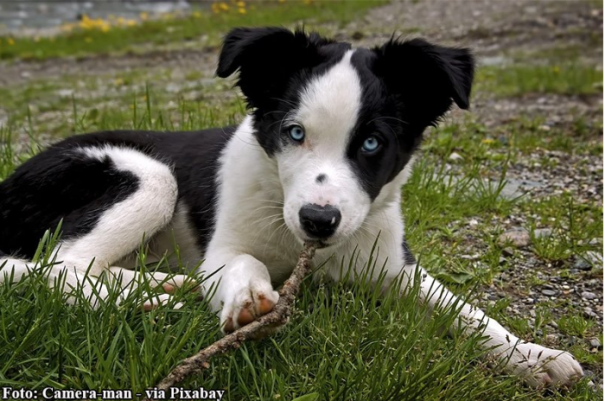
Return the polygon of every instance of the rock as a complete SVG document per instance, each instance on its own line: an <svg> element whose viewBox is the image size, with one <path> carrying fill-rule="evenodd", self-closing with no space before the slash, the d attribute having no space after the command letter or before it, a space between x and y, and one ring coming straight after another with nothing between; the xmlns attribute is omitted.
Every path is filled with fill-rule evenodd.
<svg viewBox="0 0 605 401"><path fill-rule="evenodd" d="M554 345L558 343L558 339L557 335L553 334L549 334L545 336L545 343L549 345Z"/></svg>
<svg viewBox="0 0 605 401"><path fill-rule="evenodd" d="M576 260L573 266L575 268L580 270L587 271L592 269L592 264L585 258L580 257L576 257Z"/></svg>
<svg viewBox="0 0 605 401"><path fill-rule="evenodd" d="M597 298L597 295L593 293L588 291L585 291L581 293L581 297L588 300L592 300Z"/></svg>
<svg viewBox="0 0 605 401"><path fill-rule="evenodd" d="M355 31L351 36L352 39L355 40L360 40L364 38L364 36L363 32L359 31Z"/></svg>
<svg viewBox="0 0 605 401"><path fill-rule="evenodd" d="M585 254L585 257L592 266L602 266L603 264L603 256L600 252L590 251Z"/></svg>
<svg viewBox="0 0 605 401"><path fill-rule="evenodd" d="M498 244L502 246L512 245L518 248L525 247L529 245L530 241L530 237L528 231L523 229L513 230L507 231L500 235L498 239Z"/></svg>
<svg viewBox="0 0 605 401"><path fill-rule="evenodd" d="M589 307L585 307L583 311L584 311L584 316L588 318L596 318L599 316Z"/></svg>
<svg viewBox="0 0 605 401"><path fill-rule="evenodd" d="M543 294L543 295L551 297L557 295L557 291L549 289L545 289L540 292Z"/></svg>
<svg viewBox="0 0 605 401"><path fill-rule="evenodd" d="M74 92L73 90L69 89L59 89L61 90L57 90L56 93L59 97L64 98L68 98L72 96Z"/></svg>
<svg viewBox="0 0 605 401"><path fill-rule="evenodd" d="M181 86L175 83L170 83L165 86L165 90L170 93L177 93L181 90Z"/></svg>
<svg viewBox="0 0 605 401"><path fill-rule="evenodd" d="M589 340L589 345L590 343L591 348L595 348L600 349L602 348L602 345L598 338L593 338Z"/></svg>
<svg viewBox="0 0 605 401"><path fill-rule="evenodd" d="M479 260L481 256L480 254L476 253L477 254L469 255L460 255L459 258L462 259L473 261Z"/></svg>
<svg viewBox="0 0 605 401"><path fill-rule="evenodd" d="M549 228L541 228L543 229L538 229L534 230L534 237L537 238L541 238L550 237L552 234L553 230Z"/></svg>
<svg viewBox="0 0 605 401"><path fill-rule="evenodd" d="M509 257L514 255L514 251L512 247L506 247L502 250L502 254L505 256Z"/></svg>
<svg viewBox="0 0 605 401"><path fill-rule="evenodd" d="M464 158L461 155L455 152L452 152L449 157L449 160L454 161L461 160Z"/></svg>

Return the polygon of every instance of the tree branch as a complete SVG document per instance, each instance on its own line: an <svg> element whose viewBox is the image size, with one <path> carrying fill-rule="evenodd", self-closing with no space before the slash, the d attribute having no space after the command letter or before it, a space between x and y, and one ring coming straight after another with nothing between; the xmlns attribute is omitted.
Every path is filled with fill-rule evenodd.
<svg viewBox="0 0 605 401"><path fill-rule="evenodd" d="M156 389L165 390L184 380L188 376L197 374L210 366L209 361L215 356L240 347L244 341L258 337L266 328L274 328L286 324L292 312L292 308L295 298L299 291L302 281L310 272L310 262L314 256L317 244L307 242L299 257L297 264L288 280L284 284L279 293L280 298L272 311L260 318L224 337L190 357L184 360L156 385Z"/></svg>

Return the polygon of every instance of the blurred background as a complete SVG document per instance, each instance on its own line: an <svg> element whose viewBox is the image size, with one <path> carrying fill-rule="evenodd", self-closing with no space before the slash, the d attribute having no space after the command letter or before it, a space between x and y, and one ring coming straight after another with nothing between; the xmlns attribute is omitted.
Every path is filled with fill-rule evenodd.
<svg viewBox="0 0 605 401"><path fill-rule="evenodd" d="M62 25L69 24L82 19L85 15L91 18L109 20L113 18L121 18L125 20L136 20L140 18L141 14L153 17L167 13L180 13L185 14L190 12L192 8L199 7L203 8L206 4L202 1L193 1L179 0L175 1L157 0L142 0L120 1L113 0L75 1L50 0L46 1L28 0L17 1L13 0L1 0L0 5L0 24L3 33L30 34L49 34L57 33L57 29Z"/></svg>

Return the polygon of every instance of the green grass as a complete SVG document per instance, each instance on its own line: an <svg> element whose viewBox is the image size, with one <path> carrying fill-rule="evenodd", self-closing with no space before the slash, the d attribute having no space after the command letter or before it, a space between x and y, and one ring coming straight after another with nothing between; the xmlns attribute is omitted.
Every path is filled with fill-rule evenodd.
<svg viewBox="0 0 605 401"><path fill-rule="evenodd" d="M184 384L187 388L225 389L229 400L249 399L253 400L292 399L305 396L315 399L394 400L483 399L497 396L512 399L538 399L542 394L524 388L512 378L497 376L481 360L482 352L477 350L481 337L458 334L448 338L442 328L451 326L457 315L457 309L446 310L427 320L427 311L416 304L418 287L412 289L410 296L402 299L396 287L384 294L360 281L352 285L307 282L297 302L297 310L286 329L269 339L245 345L237 351L217 358L201 377L187 380ZM182 310L173 310L169 305L146 314L137 306L143 290L150 290L145 282L119 306L114 305L118 293L112 289L108 301L93 310L81 298L75 306L66 306L61 292L49 290L41 275L34 275L17 285L0 285L0 346L0 356L5 363L0 371L0 385L40 389L44 387L97 389L108 388L132 389L135 393L152 386L183 358L189 356L218 338L218 323L205 302L196 301L194 294L181 293L177 296L187 304ZM590 390L583 384L565 395L577 399L591 399Z"/></svg>
<svg viewBox="0 0 605 401"><path fill-rule="evenodd" d="M498 67L481 67L478 71L479 88L493 93L499 96L520 96L530 94L590 95L602 93L603 83L603 72L592 66L587 66L571 63L564 63L560 65L532 66L517 65Z"/></svg>
<svg viewBox="0 0 605 401"><path fill-rule="evenodd" d="M203 47L218 45L222 37L229 28L239 26L273 25L278 26L300 24L304 23L312 26L326 22L345 22L362 15L370 8L384 3L383 0L362 0L358 1L315 1L311 2L291 1L281 4L276 2L270 3L250 3L245 14L238 13L236 8L231 3L229 12L221 12L215 15L209 8L182 18L171 17L145 21L133 27L112 27L106 32L96 29L75 30L58 36L35 38L22 38L0 37L0 59L13 59L40 60L55 57L132 52L137 53L157 50L159 46L174 44L181 47L188 42L200 51Z"/></svg>
<svg viewBox="0 0 605 401"><path fill-rule="evenodd" d="M476 350L478 338L447 337L441 328L454 318L454 310L426 320L412 297L400 299L395 290L383 297L365 284L306 283L290 324L276 336L261 342L245 344L240 350L218 358L204 375L187 381L184 386L227 389L227 399L292 399L306 395L311 399L428 399L539 399L547 395L528 389L513 378L494 375ZM0 384L33 388L126 388L140 391L156 382L181 360L218 339L218 321L204 302L195 301L193 294L179 294L186 306L179 311L166 307L144 314L138 306L140 291L135 292L119 308L110 301L93 311L84 303L68 307L58 292L49 290L39 275L16 284L0 286L0 360L7 361L0 371ZM470 121L465 127L446 125L430 134L425 145L426 156L419 161L403 193L409 243L418 252L423 264L435 275L464 295L483 283L489 283L506 267L499 264L500 251L494 241L500 229L492 221L504 218L518 208L532 210L547 220L554 217L563 221L566 210L577 209L565 199L554 198L537 207L530 200L508 200L500 197L502 173L491 186L481 180L487 168L504 171L511 156L494 158L488 155L494 150L489 143L478 146L475 136L486 134L481 126ZM71 104L73 125L68 132L110 128L171 129L177 125L184 130L232 123L244 111L238 99L221 112L198 108L184 102L177 106L178 113L166 114L150 92L125 96L124 104L137 100L131 107L116 107L98 113L93 124L77 103ZM3 178L22 161L40 149L35 141L18 153L6 127L0 162ZM489 312L526 337L542 341L523 319L510 317L501 304ZM455 179L439 165L445 153L454 149L469 157ZM603 222L585 223L596 216L579 207L573 218L578 229L592 227L583 237L597 236ZM569 335L592 336L595 328L562 316L559 321ZM595 399L585 381L567 393L553 393L557 399ZM476 262L459 257L468 247L470 234L476 237L470 241L480 254ZM586 349L578 350L595 370L600 363ZM471 233L466 229L470 218L481 220ZM508 155L513 149L500 149Z"/></svg>

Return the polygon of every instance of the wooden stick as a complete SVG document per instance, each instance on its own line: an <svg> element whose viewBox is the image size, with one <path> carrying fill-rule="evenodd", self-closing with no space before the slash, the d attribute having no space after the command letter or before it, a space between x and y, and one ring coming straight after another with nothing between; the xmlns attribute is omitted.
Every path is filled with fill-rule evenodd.
<svg viewBox="0 0 605 401"><path fill-rule="evenodd" d="M209 361L212 357L240 347L244 341L257 337L263 330L280 326L286 324L288 319L292 312L292 308L295 298L299 291L302 281L310 272L310 262L314 256L318 244L307 242L299 257L297 264L288 280L284 284L279 293L280 298L272 311L260 318L224 337L190 357L184 360L176 367L162 380L155 387L160 390L165 390L184 380L188 376L199 373L210 366Z"/></svg>

